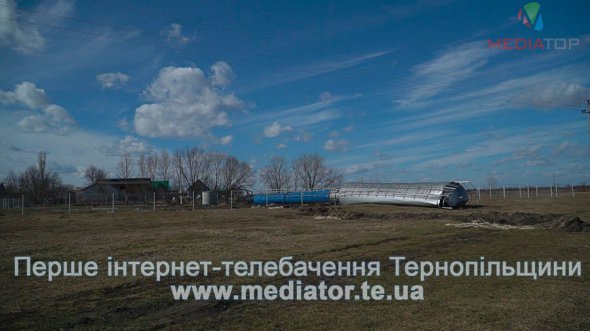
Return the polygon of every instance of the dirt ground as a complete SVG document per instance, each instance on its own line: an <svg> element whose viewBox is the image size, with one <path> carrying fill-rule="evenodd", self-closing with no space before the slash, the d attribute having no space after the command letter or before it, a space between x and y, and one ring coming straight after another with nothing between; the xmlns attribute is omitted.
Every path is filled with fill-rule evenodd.
<svg viewBox="0 0 590 331"><path fill-rule="evenodd" d="M472 202L467 208L456 210L373 205L282 208L244 208L232 210L218 208L178 211L153 211L148 207L119 208L113 215L102 209L74 208L71 215L61 208L49 209L27 209L24 218L16 211L0 211L0 324L2 329L65 329L76 328L99 329L138 329L153 328L176 329L354 329L590 329L590 231L590 193L580 193L575 198L503 200L491 199ZM14 256L30 256L35 260L51 261L92 260L99 262L102 271L108 255L120 260L185 261L193 260L230 261L277 260L284 256L293 256L295 260L322 261L334 260L381 261L383 271L380 277L339 277L305 280L316 282L361 284L365 279L384 285L420 284L424 287L424 301L338 301L334 302L276 301L173 301L169 285L199 284L284 283L285 279L269 277L247 279L217 275L206 278L169 278L160 282L144 277L110 278L103 273L93 278L59 278L51 282L44 278L14 276ZM582 261L582 277L542 277L536 280L526 277L431 277L423 282L414 277L395 277L388 256L404 256L415 261L475 261L483 255L487 261Z"/></svg>

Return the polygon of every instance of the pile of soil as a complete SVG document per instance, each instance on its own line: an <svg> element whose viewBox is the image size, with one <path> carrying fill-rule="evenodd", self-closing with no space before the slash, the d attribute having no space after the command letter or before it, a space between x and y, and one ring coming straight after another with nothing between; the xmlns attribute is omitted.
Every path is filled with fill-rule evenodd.
<svg viewBox="0 0 590 331"><path fill-rule="evenodd" d="M485 212L465 214L456 214L436 211L419 213L398 212L386 213L376 213L350 210L339 206L302 206L297 209L299 214L306 216L313 216L319 219L341 219L345 220L366 219L394 220L399 219L410 219L425 220L442 219L453 220L466 223L470 223L476 220L487 223L517 226L531 226L565 232L590 232L590 223L584 221L578 217L555 214L539 214L519 212Z"/></svg>
<svg viewBox="0 0 590 331"><path fill-rule="evenodd" d="M569 218L563 217L562 219L555 221L548 226L548 228L559 231L566 232L590 232L590 223L585 222L578 217L573 217Z"/></svg>

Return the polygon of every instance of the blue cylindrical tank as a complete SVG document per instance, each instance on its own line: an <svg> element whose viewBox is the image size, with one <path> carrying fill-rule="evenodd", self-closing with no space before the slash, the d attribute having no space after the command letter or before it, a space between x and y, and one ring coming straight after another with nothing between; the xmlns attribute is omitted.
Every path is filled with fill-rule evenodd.
<svg viewBox="0 0 590 331"><path fill-rule="evenodd" d="M330 190L320 190L316 191L299 191L287 192L254 194L253 199L253 204L262 205L267 204L296 204L305 203L330 203Z"/></svg>

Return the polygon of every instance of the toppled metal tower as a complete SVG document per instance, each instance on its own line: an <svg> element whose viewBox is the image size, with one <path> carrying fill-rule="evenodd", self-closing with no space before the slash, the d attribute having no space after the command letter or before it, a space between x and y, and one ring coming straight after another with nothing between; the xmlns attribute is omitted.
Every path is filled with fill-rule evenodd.
<svg viewBox="0 0 590 331"><path fill-rule="evenodd" d="M333 192L341 204L361 204L365 203L376 204L386 204L420 206L447 207L453 208L464 206L469 200L469 194L459 182L413 183L371 183L353 182L351 183L344 183L341 188Z"/></svg>

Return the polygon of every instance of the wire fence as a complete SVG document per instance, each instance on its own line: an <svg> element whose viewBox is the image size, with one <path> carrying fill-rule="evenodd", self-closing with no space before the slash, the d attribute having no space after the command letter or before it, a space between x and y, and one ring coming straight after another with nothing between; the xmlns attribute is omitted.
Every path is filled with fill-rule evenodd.
<svg viewBox="0 0 590 331"><path fill-rule="evenodd" d="M590 192L590 187L584 186L552 186L534 186L524 185L526 186L506 187L484 188L472 188L468 190L471 201L476 201L490 199L543 199L570 198L574 198L581 193Z"/></svg>
<svg viewBox="0 0 590 331"><path fill-rule="evenodd" d="M39 198L24 194L0 195L0 212L4 215L26 215L28 211L53 211L71 214L93 211L104 211L110 213L125 211L194 211L213 208L224 209L230 209L249 208L253 206L251 195L242 190L232 191L226 192L218 192L208 191L170 192L163 194L156 192L147 192L132 199L127 199L121 194L112 193L108 196L102 196L98 199L86 199L75 192L69 193L57 198L47 199L41 199L41 204ZM581 185L575 186L554 186L528 186L485 188L477 188L473 187L467 190L472 204L489 200L503 199L507 200L576 199L582 199L590 193L590 187ZM288 193L290 199L301 199L295 205L303 205L308 203L306 199L313 196L308 193L327 189L298 189L269 190L258 190L255 195L261 195L262 199L270 202L258 205L268 207L273 205L270 198L264 199L275 194ZM329 199L329 204L337 204L337 198L331 193Z"/></svg>
<svg viewBox="0 0 590 331"><path fill-rule="evenodd" d="M194 211L207 208L234 209L249 207L244 191L238 190L227 192L198 191L181 192L166 192L166 194L159 194L155 192L146 193L141 196L127 197L122 194L111 193L110 196L104 195L90 199L74 192L66 194L62 197L49 199L43 199L39 202L39 198L24 194L16 195L0 195L0 210L2 214L18 215L24 215L29 211L47 210L65 212L70 214L93 211L105 211L110 213L133 210L140 211Z"/></svg>

